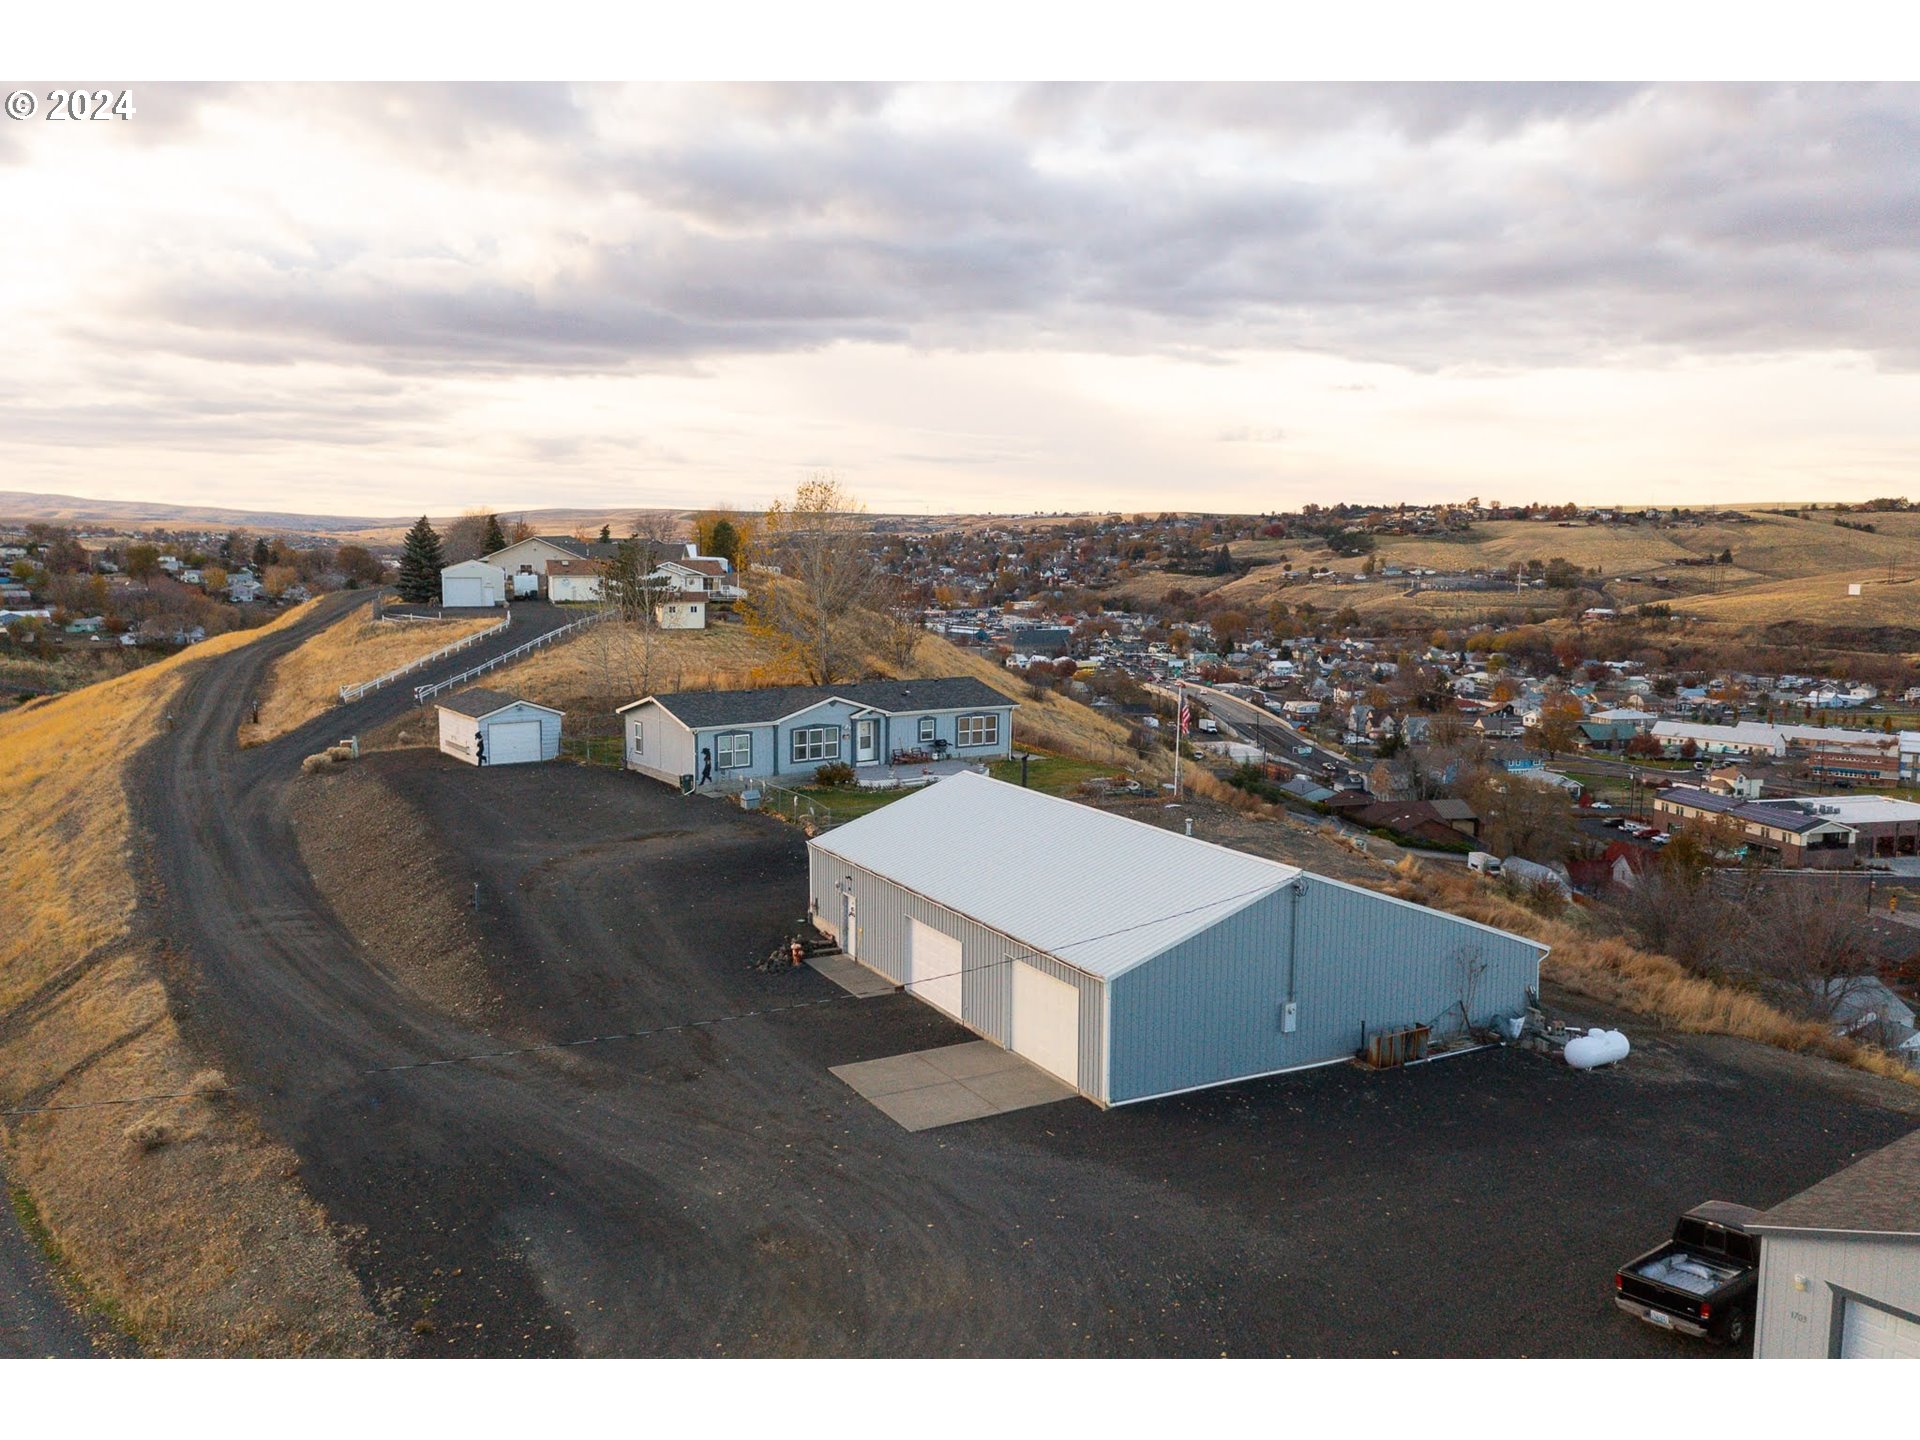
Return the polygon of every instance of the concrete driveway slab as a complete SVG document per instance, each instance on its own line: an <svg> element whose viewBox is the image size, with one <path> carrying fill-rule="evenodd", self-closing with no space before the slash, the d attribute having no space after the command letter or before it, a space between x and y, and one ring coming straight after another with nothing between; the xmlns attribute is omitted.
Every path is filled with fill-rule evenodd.
<svg viewBox="0 0 1920 1440"><path fill-rule="evenodd" d="M950 1078L967 1081L976 1077L1032 1068L1027 1061L991 1041L977 1040L917 1053L927 1064Z"/></svg>
<svg viewBox="0 0 1920 1440"><path fill-rule="evenodd" d="M808 956L807 962L812 968L857 998L871 998L892 993L898 988L892 981L841 953Z"/></svg>
<svg viewBox="0 0 1920 1440"><path fill-rule="evenodd" d="M1077 1092L1022 1058L988 1041L976 1041L831 1068L831 1072L907 1130L918 1131L1073 1098Z"/></svg>

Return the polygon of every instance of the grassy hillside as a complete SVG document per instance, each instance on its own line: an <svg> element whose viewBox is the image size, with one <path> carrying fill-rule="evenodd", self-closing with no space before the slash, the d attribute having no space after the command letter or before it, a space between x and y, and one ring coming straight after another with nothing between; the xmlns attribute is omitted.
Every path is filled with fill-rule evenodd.
<svg viewBox="0 0 1920 1440"><path fill-rule="evenodd" d="M294 1184L295 1156L259 1132L174 1025L156 956L131 936L137 892L131 861L131 817L123 783L129 740L163 728L187 665L255 641L259 630L229 634L128 675L0 715L0 831L7 836L8 863L0 873L0 1105L67 1107L5 1121L6 1165L23 1209L102 1310L155 1354L363 1352L373 1344L375 1322L320 1213ZM165 1094L186 1098L131 1105L108 1104L122 1097Z"/></svg>
<svg viewBox="0 0 1920 1440"><path fill-rule="evenodd" d="M459 639L497 625L503 617L497 613L433 622L372 621L364 611L355 611L329 626L277 660L270 669L261 702L259 723L242 725L239 738L242 745L263 743L296 728L339 702L339 690L344 685L372 680Z"/></svg>

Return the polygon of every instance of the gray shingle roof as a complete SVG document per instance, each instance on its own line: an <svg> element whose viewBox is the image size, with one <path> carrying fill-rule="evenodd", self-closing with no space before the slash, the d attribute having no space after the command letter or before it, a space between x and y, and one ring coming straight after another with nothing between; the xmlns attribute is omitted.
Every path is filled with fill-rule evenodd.
<svg viewBox="0 0 1920 1440"><path fill-rule="evenodd" d="M1920 1235L1920 1131L1915 1131L1770 1209L1749 1225L1753 1230L1797 1229Z"/></svg>
<svg viewBox="0 0 1920 1440"><path fill-rule="evenodd" d="M935 710L1012 707L1017 703L972 676L931 679L875 681L821 686L798 686L735 691L706 691L657 694L650 697L693 730L724 725L766 724L829 699L839 698L889 714Z"/></svg>
<svg viewBox="0 0 1920 1440"><path fill-rule="evenodd" d="M481 718L517 703L522 703L522 698L487 688L474 688L450 696L437 702L438 707L476 718ZM552 707L536 707L548 710ZM537 704L529 701L524 703Z"/></svg>

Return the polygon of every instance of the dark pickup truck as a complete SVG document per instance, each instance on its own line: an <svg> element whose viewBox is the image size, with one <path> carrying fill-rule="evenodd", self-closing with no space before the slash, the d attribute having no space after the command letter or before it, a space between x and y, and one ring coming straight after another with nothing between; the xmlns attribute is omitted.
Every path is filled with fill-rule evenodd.
<svg viewBox="0 0 1920 1440"><path fill-rule="evenodd" d="M1760 1240L1745 1229L1760 1211L1725 1201L1707 1201L1681 1216L1669 1241L1629 1262L1615 1274L1615 1302L1622 1310L1656 1326L1721 1343L1737 1343L1746 1338L1750 1327L1758 1276Z"/></svg>

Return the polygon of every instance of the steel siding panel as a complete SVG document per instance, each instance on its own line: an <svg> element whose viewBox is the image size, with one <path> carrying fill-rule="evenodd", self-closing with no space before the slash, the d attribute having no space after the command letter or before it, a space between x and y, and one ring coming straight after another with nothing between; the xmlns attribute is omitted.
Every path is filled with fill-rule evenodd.
<svg viewBox="0 0 1920 1440"><path fill-rule="evenodd" d="M1281 1008L1287 998L1288 888L1268 895L1112 981L1111 1100L1116 1103L1344 1058L1359 1049L1364 1031L1441 1021L1462 999L1460 953L1473 950L1487 967L1472 987L1473 1020L1518 1012L1527 989L1538 984L1539 948L1524 940L1466 924L1441 912L1393 904L1379 896L1305 876L1297 928L1296 986L1298 1025L1291 1035L1281 1030Z"/></svg>
<svg viewBox="0 0 1920 1440"><path fill-rule="evenodd" d="M1079 990L1079 1089L1093 1100L1106 1100L1104 998L1099 980L867 870L809 846L809 894L815 912L835 924L841 914L840 883L851 881L856 905L859 961L901 985L907 980L908 919L915 919L961 941L963 958L963 1024L1003 1047L1011 1047L1012 959L1017 958Z"/></svg>
<svg viewBox="0 0 1920 1440"><path fill-rule="evenodd" d="M1756 1358L1826 1358L1835 1354L1840 1324L1839 1299L1844 1292L1910 1315L1920 1315L1920 1236L1909 1237L1789 1232L1764 1233L1754 1332ZM1806 1276L1807 1290L1793 1289L1794 1274Z"/></svg>

